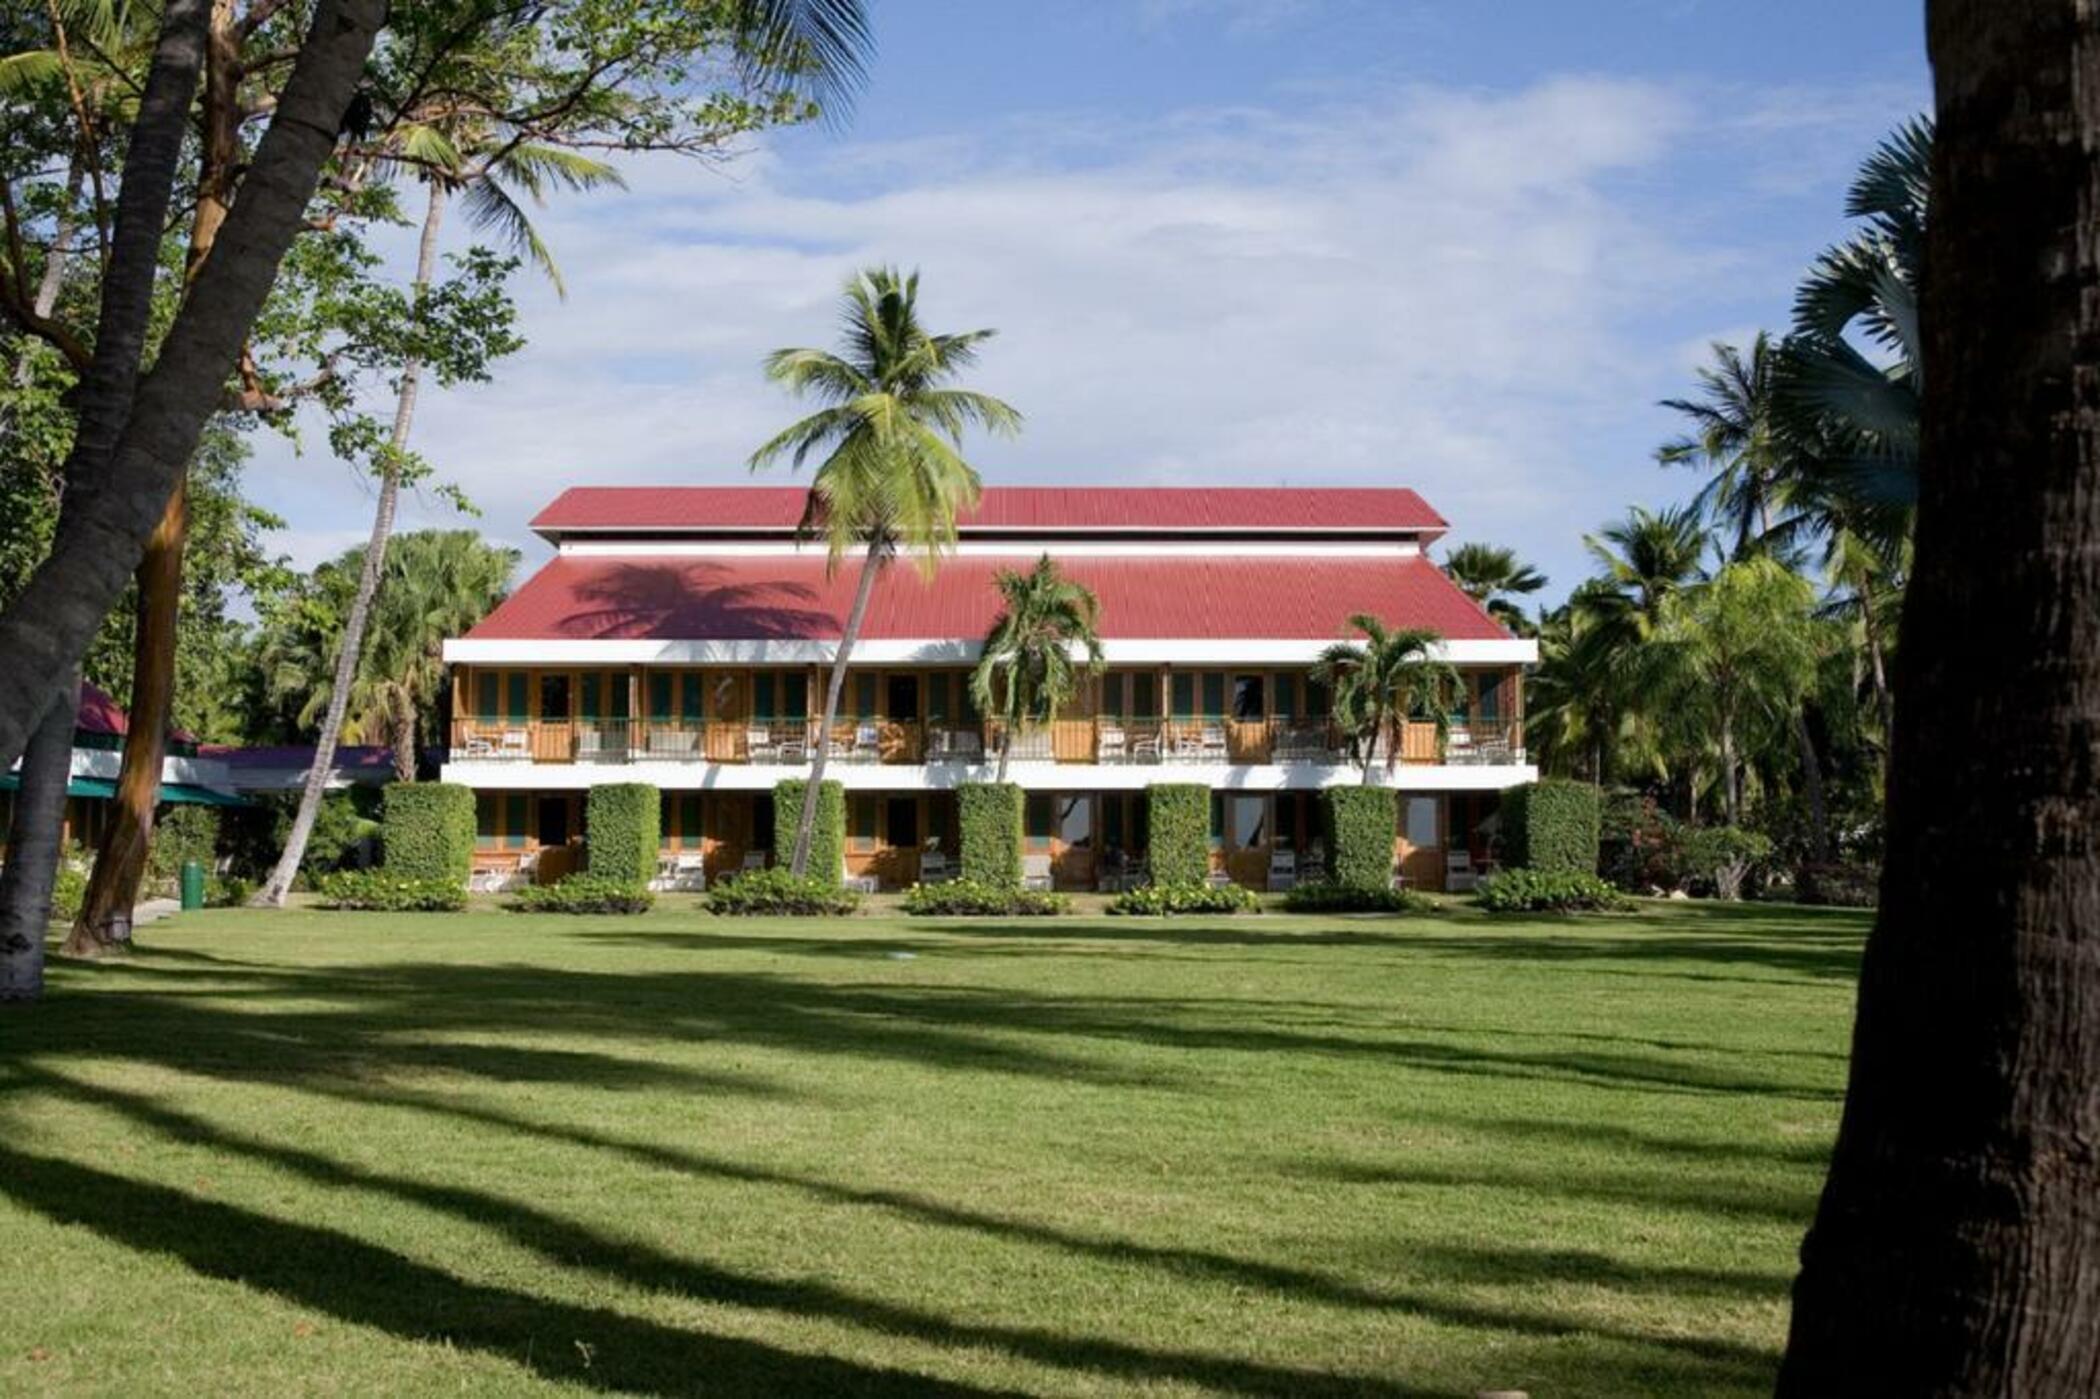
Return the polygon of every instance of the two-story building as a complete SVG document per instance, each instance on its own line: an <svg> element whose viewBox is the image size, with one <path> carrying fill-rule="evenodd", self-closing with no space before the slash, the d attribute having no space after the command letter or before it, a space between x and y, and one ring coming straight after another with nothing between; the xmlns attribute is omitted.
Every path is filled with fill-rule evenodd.
<svg viewBox="0 0 2100 1399"><path fill-rule="evenodd" d="M958 783L991 779L1002 735L974 711L967 678L1000 605L994 576L1047 554L1098 596L1106 669L1049 725L1013 737L1008 778L1026 790L1025 848L1049 859L1058 886L1086 890L1144 856L1147 785L1167 780L1209 787L1215 867L1260 888L1276 850L1304 850L1317 839L1319 790L1364 779L1308 670L1323 647L1349 636L1353 613L1435 630L1465 686L1443 737L1429 719L1411 724L1390 777L1380 754L1373 773L1402 796L1397 860L1414 881L1439 887L1449 849L1486 856L1499 792L1537 777L1524 752L1521 673L1537 646L1510 635L1445 576L1424 551L1448 525L1410 489L989 487L931 578L905 559L886 569L869 605L835 725L821 732L822 692L852 601L860 561L829 571L822 544L796 539L806 493L797 487L591 488L569 489L532 522L558 553L467 636L448 642L454 713L445 778L477 791L481 858L557 876L575 864L588 787L619 780L661 788L665 855L702 855L709 879L786 851L794 813L774 811L774 783L806 771L819 744L848 797L848 870L895 887L913 882L930 841L953 855Z"/></svg>

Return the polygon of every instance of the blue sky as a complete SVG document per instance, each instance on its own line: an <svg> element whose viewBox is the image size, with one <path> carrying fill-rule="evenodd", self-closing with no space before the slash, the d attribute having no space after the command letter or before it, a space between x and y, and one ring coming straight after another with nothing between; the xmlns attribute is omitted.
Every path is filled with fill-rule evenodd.
<svg viewBox="0 0 2100 1399"><path fill-rule="evenodd" d="M566 484L744 480L748 451L797 410L758 374L766 349L828 340L837 285L856 265L891 260L923 269L925 314L937 328L998 327L976 381L1029 415L1020 440L971 444L989 482L1407 484L1422 490L1465 538L1513 544L1552 574L1557 595L1585 572L1579 536L1626 508L1687 495L1691 478L1655 467L1652 450L1674 427L1655 400L1684 391L1708 341L1781 325L1806 260L1842 233L1842 190L1860 156L1930 97L1917 0L1719 2L1715 0L1083 0L873 0L880 53L850 124L770 135L721 168L650 159L630 167L630 192L556 204L540 217L570 285L567 301L521 283L529 347L489 386L426 396L416 445L483 508L482 529L536 553L523 523ZM255 493L289 519L280 546L307 565L361 538L368 492L309 432L305 458L269 443L258 453ZM409 527L457 519L434 499L410 505Z"/></svg>

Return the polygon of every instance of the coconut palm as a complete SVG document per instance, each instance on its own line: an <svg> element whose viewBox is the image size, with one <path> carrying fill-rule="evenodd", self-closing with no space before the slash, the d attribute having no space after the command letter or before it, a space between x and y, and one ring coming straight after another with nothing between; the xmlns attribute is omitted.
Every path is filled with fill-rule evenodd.
<svg viewBox="0 0 2100 1399"><path fill-rule="evenodd" d="M1441 636L1433 630L1413 628L1390 630L1375 615L1352 614L1348 625L1362 634L1362 641L1337 641L1323 650L1312 668L1312 679L1331 690L1333 719L1351 738L1352 748L1363 764L1362 782L1372 783L1377 752L1383 739L1386 771L1390 774L1398 763L1407 722L1412 716L1433 720L1440 743L1448 729L1450 705L1462 686L1456 671L1441 658Z"/></svg>
<svg viewBox="0 0 2100 1399"><path fill-rule="evenodd" d="M969 684L978 711L1002 720L997 780L1005 782L1014 735L1045 724L1078 693L1083 669L1074 663L1074 648L1085 654L1085 671L1099 672L1105 660L1097 629L1100 602L1089 588L1064 576L1046 552L1027 573L1001 569L995 577L1004 608L988 632Z"/></svg>
<svg viewBox="0 0 2100 1399"><path fill-rule="evenodd" d="M877 579L900 550L909 550L929 577L955 539L957 515L976 506L982 483L960 453L964 433L973 426L1005 436L1018 433L1022 415L1000 399L948 385L975 362L979 347L996 333L988 328L959 334L932 334L921 325L917 311L918 274L873 267L857 274L845 285L842 353L798 347L776 351L765 360L766 375L798 395L813 396L827 405L766 441L750 458L754 470L787 459L797 470L814 455L823 458L811 481L802 524L805 533L823 536L833 572L855 551L862 555L859 579L832 668L822 719L827 738L836 717L850 660ZM818 743L799 819L790 869L804 874L829 743Z"/></svg>
<svg viewBox="0 0 2100 1399"><path fill-rule="evenodd" d="M1775 394L1779 350L1767 332L1759 331L1746 354L1731 344L1713 343L1711 365L1696 371L1702 390L1697 398L1665 400L1662 405L1689 418L1693 431L1660 447L1657 458L1665 465L1687 465L1713 473L1694 498L1695 508L1728 536L1727 554L1743 559L1760 546L1776 543L1784 534L1775 533L1775 512L1784 505L1787 483L1795 472L1792 443L1785 435Z"/></svg>
<svg viewBox="0 0 2100 1399"><path fill-rule="evenodd" d="M1538 592L1549 582L1546 576L1519 560L1513 549L1478 543L1470 543L1450 549L1445 560L1445 572L1464 592L1516 635L1534 635L1536 628L1513 598Z"/></svg>

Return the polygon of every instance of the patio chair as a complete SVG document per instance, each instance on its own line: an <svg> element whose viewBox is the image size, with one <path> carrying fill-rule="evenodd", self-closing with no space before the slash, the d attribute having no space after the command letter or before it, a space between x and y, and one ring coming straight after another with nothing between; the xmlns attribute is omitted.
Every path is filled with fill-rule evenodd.
<svg viewBox="0 0 2100 1399"><path fill-rule="evenodd" d="M1098 762L1124 762L1127 758L1127 735L1120 726L1103 724L1099 731L1096 758Z"/></svg>
<svg viewBox="0 0 2100 1399"><path fill-rule="evenodd" d="M1231 886L1234 882L1227 870L1211 870L1206 877L1206 885L1211 888L1223 888Z"/></svg>
<svg viewBox="0 0 2100 1399"><path fill-rule="evenodd" d="M1472 862L1470 852L1462 849L1447 852L1445 869L1445 887L1447 892L1471 892L1478 887L1479 875Z"/></svg>
<svg viewBox="0 0 2100 1399"><path fill-rule="evenodd" d="M468 733L464 745L464 756L468 758L490 758L496 756L496 749L484 732L474 731Z"/></svg>
<svg viewBox="0 0 2100 1399"><path fill-rule="evenodd" d="M1227 743L1224 731L1221 727L1205 726L1201 731L1199 737L1199 758L1207 762L1224 762L1227 758Z"/></svg>
<svg viewBox="0 0 2100 1399"><path fill-rule="evenodd" d="M697 892L706 889L705 858L701 852L684 852L675 857L669 886L674 889Z"/></svg>
<svg viewBox="0 0 2100 1399"><path fill-rule="evenodd" d="M740 863L740 872L747 872L766 868L768 856L768 852L764 850L747 850L744 854Z"/></svg>
<svg viewBox="0 0 2100 1399"><path fill-rule="evenodd" d="M1270 891L1283 891L1291 889L1297 881L1297 861L1295 852L1285 849L1272 850L1269 863L1267 886Z"/></svg>
<svg viewBox="0 0 2100 1399"><path fill-rule="evenodd" d="M654 875L648 882L648 887L654 891L664 891L673 887L677 866L677 857L673 854L660 852L656 861Z"/></svg>
<svg viewBox="0 0 2100 1399"><path fill-rule="evenodd" d="M529 734L525 728L503 729L497 756L508 759L523 759L530 757Z"/></svg>
<svg viewBox="0 0 2100 1399"><path fill-rule="evenodd" d="M852 752L853 760L863 762L876 762L880 760L880 726L871 723L858 725L855 730Z"/></svg>
<svg viewBox="0 0 2100 1399"><path fill-rule="evenodd" d="M1162 759L1161 736L1156 727L1147 731L1142 731L1131 738L1128 748L1128 761L1143 763L1159 763Z"/></svg>
<svg viewBox="0 0 2100 1399"><path fill-rule="evenodd" d="M939 849L938 838L930 841L920 855L919 882L930 884L949 882L955 878L955 871L946 854Z"/></svg>
<svg viewBox="0 0 2100 1399"><path fill-rule="evenodd" d="M1023 885L1025 889L1038 890L1049 890L1053 887L1052 864L1049 854L1028 854L1023 856Z"/></svg>

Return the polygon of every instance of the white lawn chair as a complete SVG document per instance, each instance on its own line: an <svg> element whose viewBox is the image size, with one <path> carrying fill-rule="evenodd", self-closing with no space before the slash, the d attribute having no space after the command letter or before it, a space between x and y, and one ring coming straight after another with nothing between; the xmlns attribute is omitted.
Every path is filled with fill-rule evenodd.
<svg viewBox="0 0 2100 1399"><path fill-rule="evenodd" d="M1227 871L1221 869L1210 871L1206 878L1206 885L1211 888L1223 888L1231 886L1234 882Z"/></svg>
<svg viewBox="0 0 2100 1399"><path fill-rule="evenodd" d="M1133 762L1152 763L1159 763L1162 758L1161 739L1157 727L1140 733L1129 741L1129 760Z"/></svg>
<svg viewBox="0 0 2100 1399"><path fill-rule="evenodd" d="M1127 735L1120 726L1105 724L1100 727L1097 749L1097 762L1125 762L1128 756Z"/></svg>
<svg viewBox="0 0 2100 1399"><path fill-rule="evenodd" d="M1037 890L1050 890L1053 885L1052 865L1051 856L1047 854L1027 854L1022 857L1024 889Z"/></svg>
<svg viewBox="0 0 2100 1399"><path fill-rule="evenodd" d="M673 854L660 852L656 861L654 876L648 881L648 887L656 892L670 889L673 885L678 858Z"/></svg>
<svg viewBox="0 0 2100 1399"><path fill-rule="evenodd" d="M527 729L518 728L502 730L499 749L496 756L508 759L524 759L530 756L529 735Z"/></svg>
<svg viewBox="0 0 2100 1399"><path fill-rule="evenodd" d="M1225 762L1227 755L1227 744L1224 731L1221 727L1205 726L1201 731L1199 737L1199 759L1208 762Z"/></svg>
<svg viewBox="0 0 2100 1399"><path fill-rule="evenodd" d="M764 727L752 727L747 729L746 740L747 760L752 763L770 763L778 760L779 750L770 730Z"/></svg>
<svg viewBox="0 0 2100 1399"><path fill-rule="evenodd" d="M869 723L856 726L852 752L853 761L876 762L880 760L880 726Z"/></svg>
<svg viewBox="0 0 2100 1399"><path fill-rule="evenodd" d="M946 854L939 849L937 840L929 843L927 848L921 853L919 875L921 883L934 884L949 882L955 878L955 871Z"/></svg>
<svg viewBox="0 0 2100 1399"><path fill-rule="evenodd" d="M1285 849L1273 849L1270 857L1267 884L1269 890L1278 892L1292 889L1297 881L1297 861L1295 852Z"/></svg>
<svg viewBox="0 0 2100 1399"><path fill-rule="evenodd" d="M740 866L740 872L747 872L766 868L768 852L764 850L748 850L744 853Z"/></svg>
<svg viewBox="0 0 2100 1399"><path fill-rule="evenodd" d="M669 888L695 892L704 890L706 883L704 854L697 852L684 852L676 855L672 868Z"/></svg>
<svg viewBox="0 0 2100 1399"><path fill-rule="evenodd" d="M467 735L464 746L464 755L468 758L490 758L495 756L496 750L486 734L480 731L472 731Z"/></svg>
<svg viewBox="0 0 2100 1399"><path fill-rule="evenodd" d="M1455 849L1447 853L1445 869L1445 885L1447 892L1471 892L1478 887L1479 875L1472 862L1469 850Z"/></svg>

